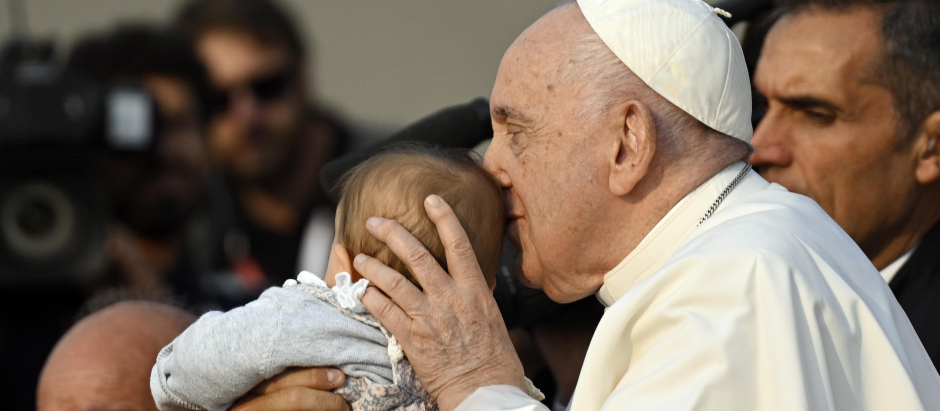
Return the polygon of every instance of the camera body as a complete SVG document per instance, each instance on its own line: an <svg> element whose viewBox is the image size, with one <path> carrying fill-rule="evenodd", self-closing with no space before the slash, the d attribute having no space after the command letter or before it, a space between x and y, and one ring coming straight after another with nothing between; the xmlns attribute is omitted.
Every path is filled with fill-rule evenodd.
<svg viewBox="0 0 940 411"><path fill-rule="evenodd" d="M141 87L133 84L103 84L63 70L54 63L52 43L14 40L5 46L0 57L0 287L46 285L85 282L104 272L107 263L104 244L110 211L107 190L102 174L102 160L108 151L145 152L153 149L157 134L157 109L154 98Z"/></svg>

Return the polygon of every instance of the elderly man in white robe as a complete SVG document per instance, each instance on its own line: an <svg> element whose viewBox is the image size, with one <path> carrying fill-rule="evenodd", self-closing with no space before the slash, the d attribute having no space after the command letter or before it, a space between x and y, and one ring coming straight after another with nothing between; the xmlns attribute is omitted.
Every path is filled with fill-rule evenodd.
<svg viewBox="0 0 940 411"><path fill-rule="evenodd" d="M542 288L555 301L568 302L595 294L608 308L592 339L569 410L940 410L940 377L891 291L851 238L812 200L765 181L743 161L749 153L751 92L739 43L706 3L696 0L583 0L558 7L529 27L505 53L491 98L494 137L483 162L504 188L509 220L508 236L520 249L519 271L526 282ZM447 247L447 273L398 222L372 217L366 227L401 257L424 288L422 292L396 272L367 255L356 256L355 268L385 293L371 288L362 301L397 338L425 387L444 410L548 410L533 398L496 306L460 224L447 204L433 195L424 204Z"/></svg>

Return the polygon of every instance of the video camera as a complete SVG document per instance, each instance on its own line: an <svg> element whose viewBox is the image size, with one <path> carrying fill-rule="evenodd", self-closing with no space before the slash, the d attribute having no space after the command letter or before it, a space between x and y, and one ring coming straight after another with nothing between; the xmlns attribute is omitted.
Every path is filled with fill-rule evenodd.
<svg viewBox="0 0 940 411"><path fill-rule="evenodd" d="M141 85L102 83L64 70L55 63L53 43L13 39L0 50L0 288L75 283L89 280L105 271L106 263L104 244L110 207L100 164L108 151L145 153L154 148L159 126L156 102Z"/></svg>

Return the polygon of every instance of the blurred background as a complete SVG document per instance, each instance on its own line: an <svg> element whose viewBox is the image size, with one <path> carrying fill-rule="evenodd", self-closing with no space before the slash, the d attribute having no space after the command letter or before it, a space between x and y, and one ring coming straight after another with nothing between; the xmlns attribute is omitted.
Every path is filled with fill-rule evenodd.
<svg viewBox="0 0 940 411"><path fill-rule="evenodd" d="M309 86L319 100L340 111L350 120L389 127L400 126L442 107L489 95L502 54L519 33L555 4L558 0L535 0L507 3L495 0L461 1L412 1L398 2L285 0L279 3L289 10L307 46L314 55L313 64L307 69L317 86ZM33 36L54 39L64 49L88 32L105 29L120 21L168 22L186 0L89 0L73 1L51 0L24 0L26 25ZM15 25L6 0L0 10L0 35L6 38Z"/></svg>

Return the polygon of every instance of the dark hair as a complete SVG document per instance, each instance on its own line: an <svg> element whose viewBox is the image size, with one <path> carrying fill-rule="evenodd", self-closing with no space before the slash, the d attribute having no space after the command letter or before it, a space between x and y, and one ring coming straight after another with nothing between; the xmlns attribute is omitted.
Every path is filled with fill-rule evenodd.
<svg viewBox="0 0 940 411"><path fill-rule="evenodd" d="M501 190L494 178L482 167L469 150L446 148L413 142L391 146L348 171L339 183L340 199L338 210L337 239L353 256L362 253L375 257L414 282L411 273L389 248L366 231L365 222L369 217L377 216L396 220L422 242L434 258L447 269L444 247L434 224L425 212L424 201L431 194L437 194L450 205L465 230L485 277L490 281L495 277L503 241L505 213Z"/></svg>
<svg viewBox="0 0 940 411"><path fill-rule="evenodd" d="M284 10L271 0L193 0L181 9L177 17L177 25L189 38L196 39L208 31L224 29L246 33L265 45L285 47L297 63L305 57L304 45L295 26Z"/></svg>
<svg viewBox="0 0 940 411"><path fill-rule="evenodd" d="M833 11L845 11L860 8L869 8L880 11L882 16L881 37L885 45L885 53L873 68L871 75L873 82L885 86L892 94L900 128L901 138L911 142L925 118L940 108L940 2L933 0L781 0L781 15L790 15L812 10Z"/></svg>
<svg viewBox="0 0 940 411"><path fill-rule="evenodd" d="M210 84L206 70L195 54L189 42L176 32L140 24L124 24L107 33L89 36L79 40L70 54L67 64L68 69L98 80L135 79L151 75L161 75L181 80L188 84L197 98L203 120L207 119L213 108L216 98Z"/></svg>

